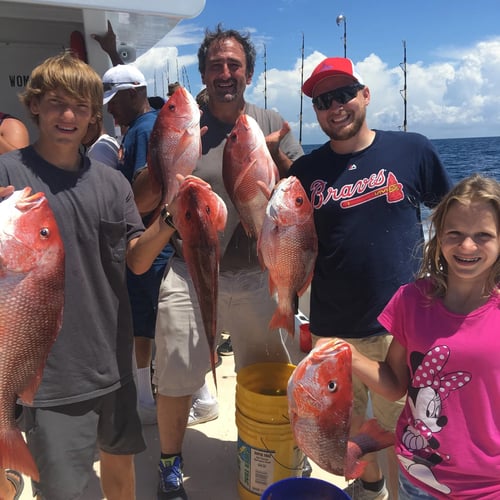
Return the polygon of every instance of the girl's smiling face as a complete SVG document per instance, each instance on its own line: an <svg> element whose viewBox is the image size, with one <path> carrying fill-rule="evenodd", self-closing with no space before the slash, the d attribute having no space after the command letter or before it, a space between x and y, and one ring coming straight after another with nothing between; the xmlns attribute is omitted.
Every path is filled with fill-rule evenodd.
<svg viewBox="0 0 500 500"><path fill-rule="evenodd" d="M448 265L448 279L457 278L463 280L484 280L485 284L492 267L498 259L500 254L500 246L499 221L496 211L490 203L481 201L466 203L454 202L449 208L444 221L443 229L440 239L441 251Z"/></svg>

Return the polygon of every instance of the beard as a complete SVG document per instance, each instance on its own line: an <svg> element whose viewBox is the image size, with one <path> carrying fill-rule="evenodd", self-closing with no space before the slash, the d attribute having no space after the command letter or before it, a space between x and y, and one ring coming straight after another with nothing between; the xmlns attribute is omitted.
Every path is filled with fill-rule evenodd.
<svg viewBox="0 0 500 500"><path fill-rule="evenodd" d="M241 89L240 89L236 80L231 80L232 86L231 88L225 89L217 86L217 82L215 82L213 96L217 102L223 103L227 103L232 102L238 99L242 94Z"/></svg>
<svg viewBox="0 0 500 500"><path fill-rule="evenodd" d="M323 131L330 139L337 141L345 141L350 139L356 136L359 132L366 118L366 110L362 109L355 117L353 121L348 125L339 129L331 129L328 125L324 126L320 124Z"/></svg>

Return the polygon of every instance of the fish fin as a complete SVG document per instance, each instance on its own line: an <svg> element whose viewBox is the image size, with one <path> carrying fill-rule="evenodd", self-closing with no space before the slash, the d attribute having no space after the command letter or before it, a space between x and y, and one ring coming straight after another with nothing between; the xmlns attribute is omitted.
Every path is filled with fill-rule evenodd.
<svg viewBox="0 0 500 500"><path fill-rule="evenodd" d="M276 292L276 286L270 274L269 275L269 279L268 279L270 295L273 296Z"/></svg>
<svg viewBox="0 0 500 500"><path fill-rule="evenodd" d="M215 222L215 226L218 232L224 232L226 226L227 220L227 207L223 199L219 197L216 193L214 193L218 201L218 211L217 216Z"/></svg>
<svg viewBox="0 0 500 500"><path fill-rule="evenodd" d="M257 254L260 265L261 270L264 271L266 270L266 268L264 260L262 254L259 249L258 244L257 247ZM260 239L260 236L259 237Z"/></svg>
<svg viewBox="0 0 500 500"><path fill-rule="evenodd" d="M20 431L14 427L5 431L0 434L0 467L3 469L13 469L31 477L34 481L39 481L39 471Z"/></svg>
<svg viewBox="0 0 500 500"><path fill-rule="evenodd" d="M271 197L271 191L267 185L262 181L258 180L257 183L257 184L261 190L264 194L268 201Z"/></svg>
<svg viewBox="0 0 500 500"><path fill-rule="evenodd" d="M28 405L32 405L34 397L37 391L41 381L44 367L46 360L44 360L38 368L35 374L27 383L23 390L18 395L21 400Z"/></svg>
<svg viewBox="0 0 500 500"><path fill-rule="evenodd" d="M218 390L216 374L216 355L214 351L211 351L210 359L211 363L211 370L213 375L214 383L216 391Z"/></svg>
<svg viewBox="0 0 500 500"><path fill-rule="evenodd" d="M240 218L240 222L244 230L247 237L251 239L256 239L256 236L252 230L252 228L242 220Z"/></svg>
<svg viewBox="0 0 500 500"><path fill-rule="evenodd" d="M305 293L311 283L313 274L312 271L309 276L307 278L303 286L300 290L297 291L297 296L300 297Z"/></svg>
<svg viewBox="0 0 500 500"><path fill-rule="evenodd" d="M161 185L162 181L157 170L153 167L155 160L153 160L152 153L148 150L147 157L147 167L151 181L157 184L155 185Z"/></svg>

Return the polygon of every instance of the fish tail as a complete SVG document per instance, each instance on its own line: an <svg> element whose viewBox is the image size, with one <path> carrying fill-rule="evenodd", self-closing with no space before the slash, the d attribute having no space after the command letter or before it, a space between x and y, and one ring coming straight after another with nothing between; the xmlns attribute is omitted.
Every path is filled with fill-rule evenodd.
<svg viewBox="0 0 500 500"><path fill-rule="evenodd" d="M39 481L39 471L20 431L16 428L11 428L1 433L0 438L0 467L3 469L13 469L31 477L35 481Z"/></svg>
<svg viewBox="0 0 500 500"><path fill-rule="evenodd" d="M293 314L286 314L282 312L278 309L274 313L270 321L269 326L271 330L282 328L286 329L291 336L294 337L294 318Z"/></svg>
<svg viewBox="0 0 500 500"><path fill-rule="evenodd" d="M359 433L349 439L345 465L345 475L346 479L354 479L360 476L366 466L366 462L360 461L359 458L368 453L378 451L394 445L395 440L394 433L383 429L375 418L365 421L360 429Z"/></svg>
<svg viewBox="0 0 500 500"><path fill-rule="evenodd" d="M363 452L363 454L383 449L394 445L395 441L395 437L393 432L383 429L377 421L377 420L373 418L364 422L358 434L352 438L360 447Z"/></svg>
<svg viewBox="0 0 500 500"><path fill-rule="evenodd" d="M368 462L360 460L359 459L361 455L361 451L357 445L353 443L349 442L348 444L346 456L345 460L344 475L346 480L356 479L362 475L366 467Z"/></svg>

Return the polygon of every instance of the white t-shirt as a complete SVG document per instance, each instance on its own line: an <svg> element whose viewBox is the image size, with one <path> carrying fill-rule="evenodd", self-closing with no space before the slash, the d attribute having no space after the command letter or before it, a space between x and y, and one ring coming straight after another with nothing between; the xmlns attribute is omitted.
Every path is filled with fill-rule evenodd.
<svg viewBox="0 0 500 500"><path fill-rule="evenodd" d="M87 151L87 156L92 159L100 162L117 169L118 161L118 154L120 146L117 140L111 136L103 133Z"/></svg>

